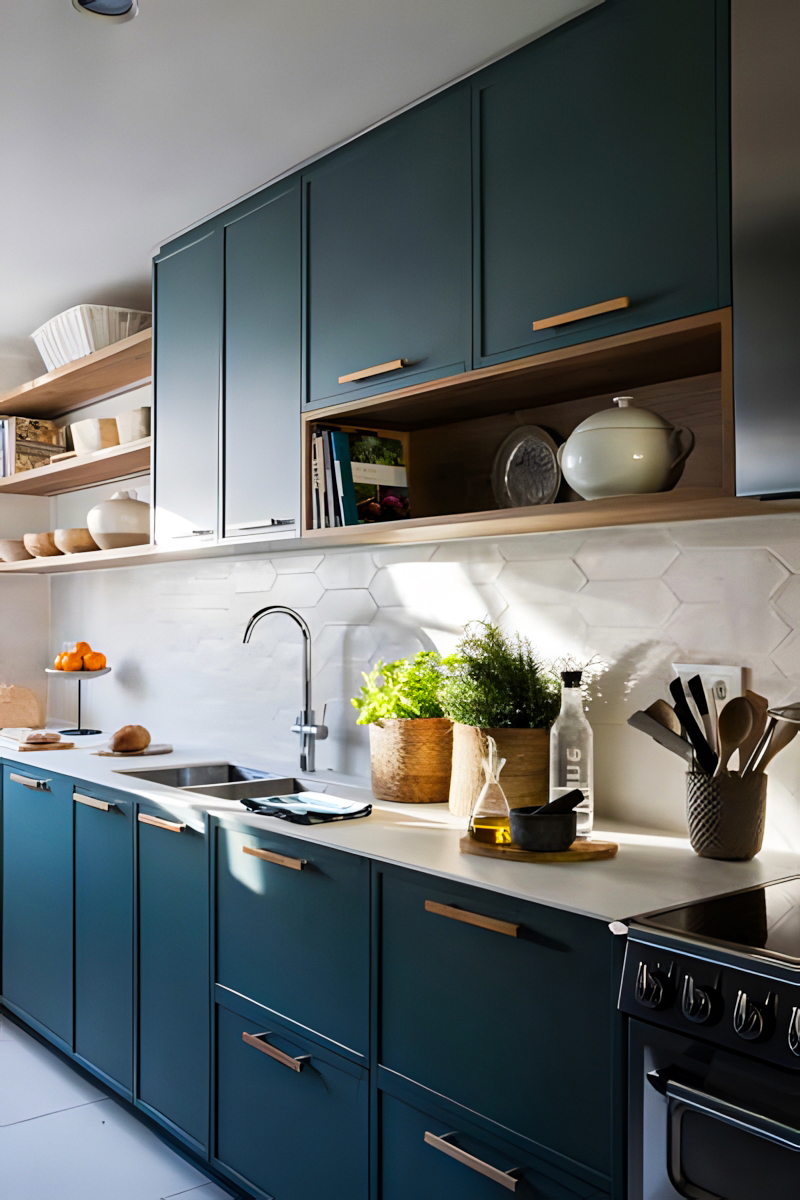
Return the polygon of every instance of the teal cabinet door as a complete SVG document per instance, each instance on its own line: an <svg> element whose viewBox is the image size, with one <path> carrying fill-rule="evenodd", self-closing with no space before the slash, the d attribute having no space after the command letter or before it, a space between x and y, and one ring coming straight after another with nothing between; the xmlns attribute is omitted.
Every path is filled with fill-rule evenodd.
<svg viewBox="0 0 800 1200"><path fill-rule="evenodd" d="M139 944L138 951L138 1078L135 1102L194 1148L205 1153L208 1143L210 1016L208 874L205 831L194 813L191 824L166 812L143 809L137 815Z"/></svg>
<svg viewBox="0 0 800 1200"><path fill-rule="evenodd" d="M727 65L722 52L727 5L708 0L607 0L602 4L479 74L474 84L474 124L478 154L479 242L477 256L476 365L485 365L710 310L729 303ZM627 296L631 306L535 331L532 323Z"/></svg>
<svg viewBox="0 0 800 1200"><path fill-rule="evenodd" d="M368 133L349 146L329 156L304 176L307 239L306 292L307 342L307 403L318 406L462 372L470 361L471 229L469 87L458 87Z"/></svg>
<svg viewBox="0 0 800 1200"><path fill-rule="evenodd" d="M2 960L3 999L23 1016L70 1048L73 1043L73 818L70 780L54 774L27 767L5 766L3 773L3 869Z"/></svg>
<svg viewBox="0 0 800 1200"><path fill-rule="evenodd" d="M133 1083L133 803L107 790L76 783L73 787L75 857L75 1053L131 1099Z"/></svg>
<svg viewBox="0 0 800 1200"><path fill-rule="evenodd" d="M301 221L299 180L276 185L227 215L224 226L225 278L224 501L224 532L231 537L299 532L300 486L301 285Z"/></svg>
<svg viewBox="0 0 800 1200"><path fill-rule="evenodd" d="M366 1070L271 1024L260 1024L226 1007L217 1006L216 1133L216 1160L232 1177L262 1196L291 1200L368 1200L368 1086Z"/></svg>
<svg viewBox="0 0 800 1200"><path fill-rule="evenodd" d="M156 542L177 540L180 545L210 540L217 530L219 425L223 291L222 230L208 225L166 248L154 261L154 312L155 334L154 367L154 498Z"/></svg>

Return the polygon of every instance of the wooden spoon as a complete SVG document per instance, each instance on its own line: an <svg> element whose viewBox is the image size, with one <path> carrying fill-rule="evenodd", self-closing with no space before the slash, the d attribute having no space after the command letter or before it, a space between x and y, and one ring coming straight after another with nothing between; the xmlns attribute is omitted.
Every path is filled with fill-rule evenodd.
<svg viewBox="0 0 800 1200"><path fill-rule="evenodd" d="M680 721L671 705L662 699L657 699L647 708L644 711L662 726L678 736L682 736L682 729Z"/></svg>
<svg viewBox="0 0 800 1200"><path fill-rule="evenodd" d="M750 733L739 748L739 769L741 773L764 734L767 725L769 703L767 699L754 692L747 690L744 695L752 707L754 716L752 728Z"/></svg>
<svg viewBox="0 0 800 1200"><path fill-rule="evenodd" d="M727 703L720 713L718 722L719 744L719 759L713 777L718 777L727 768L727 764L734 751L740 747L752 730L754 713L749 701L744 697L736 697Z"/></svg>

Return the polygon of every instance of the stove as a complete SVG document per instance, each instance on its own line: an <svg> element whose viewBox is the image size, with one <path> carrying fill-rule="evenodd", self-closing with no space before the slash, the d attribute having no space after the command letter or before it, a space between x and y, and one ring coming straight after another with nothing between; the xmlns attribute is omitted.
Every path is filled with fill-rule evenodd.
<svg viewBox="0 0 800 1200"><path fill-rule="evenodd" d="M676 1195L701 1200L796 1200L800 1194L800 875L781 881L637 917L630 923L618 1006L629 1018L629 1200L669 1200Z"/></svg>

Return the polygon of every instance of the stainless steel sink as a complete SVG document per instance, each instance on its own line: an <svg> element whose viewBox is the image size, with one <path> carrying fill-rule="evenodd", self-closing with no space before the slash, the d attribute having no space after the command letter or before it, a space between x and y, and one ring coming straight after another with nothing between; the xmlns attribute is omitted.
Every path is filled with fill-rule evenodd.
<svg viewBox="0 0 800 1200"><path fill-rule="evenodd" d="M226 783L202 785L190 787L185 790L215 798L236 801L284 796L300 793L308 789L299 781L289 777L269 777L264 777Z"/></svg>
<svg viewBox="0 0 800 1200"><path fill-rule="evenodd" d="M227 763L215 763L180 767L163 767L141 770L127 770L123 773L146 781L219 799L237 801L289 795L308 790L302 782L294 778Z"/></svg>

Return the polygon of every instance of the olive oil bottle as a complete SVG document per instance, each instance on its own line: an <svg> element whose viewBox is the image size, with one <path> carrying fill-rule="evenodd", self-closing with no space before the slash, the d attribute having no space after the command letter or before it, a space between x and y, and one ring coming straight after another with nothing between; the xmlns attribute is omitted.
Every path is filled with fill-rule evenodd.
<svg viewBox="0 0 800 1200"><path fill-rule="evenodd" d="M486 781L474 806L469 825L469 836L477 841L494 845L510 844L511 840L508 802L498 779L506 760L499 758L496 742L488 735L486 753L482 761Z"/></svg>

